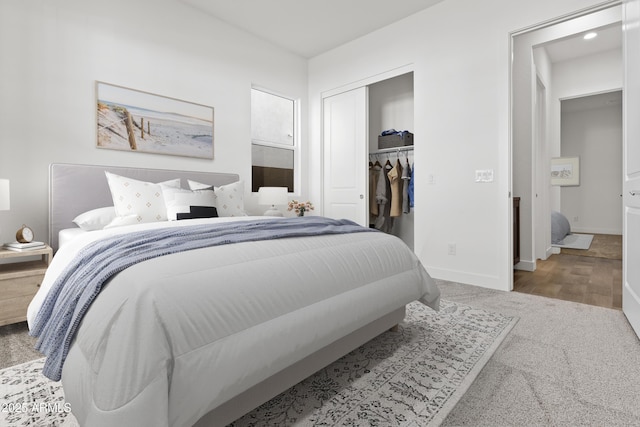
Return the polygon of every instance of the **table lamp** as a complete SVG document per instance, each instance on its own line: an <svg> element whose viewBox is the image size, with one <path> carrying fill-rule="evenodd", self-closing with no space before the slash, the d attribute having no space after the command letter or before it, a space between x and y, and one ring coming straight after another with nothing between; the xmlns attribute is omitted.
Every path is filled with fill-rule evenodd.
<svg viewBox="0 0 640 427"><path fill-rule="evenodd" d="M0 179L0 210L10 210L10 181L7 179Z"/></svg>
<svg viewBox="0 0 640 427"><path fill-rule="evenodd" d="M272 206L263 214L266 216L283 216L283 213L276 208L276 205L280 205L287 204L288 200L288 187L260 187L258 192L259 196L258 204L267 205Z"/></svg>

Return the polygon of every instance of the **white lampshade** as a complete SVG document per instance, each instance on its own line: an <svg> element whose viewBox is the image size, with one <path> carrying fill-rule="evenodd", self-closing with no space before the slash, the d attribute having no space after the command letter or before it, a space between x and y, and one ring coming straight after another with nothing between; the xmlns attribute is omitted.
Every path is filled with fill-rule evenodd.
<svg viewBox="0 0 640 427"><path fill-rule="evenodd" d="M283 216L283 214L274 206L279 205L287 204L288 200L288 191L287 187L260 187L258 193L259 197L258 199L258 203L264 205L269 205L272 207L264 213L264 215L271 216Z"/></svg>
<svg viewBox="0 0 640 427"><path fill-rule="evenodd" d="M10 181L7 179L0 179L0 210L10 210Z"/></svg>

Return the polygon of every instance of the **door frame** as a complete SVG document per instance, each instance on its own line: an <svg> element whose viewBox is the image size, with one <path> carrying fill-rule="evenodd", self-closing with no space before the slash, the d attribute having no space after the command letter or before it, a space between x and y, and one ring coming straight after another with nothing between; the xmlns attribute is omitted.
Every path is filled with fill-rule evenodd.
<svg viewBox="0 0 640 427"><path fill-rule="evenodd" d="M623 34L623 57L625 73L623 87L623 195L623 269L622 310L636 335L640 338L640 290L638 286L640 282L640 269L636 263L630 264L629 259L637 259L640 242L636 239L640 233L640 204L638 192L640 185L640 164L637 159L639 149L638 136L640 134L635 115L640 109L640 99L636 96L631 96L631 89L637 89L640 81L637 73L640 68L640 55L637 50L640 43L640 31L637 25L640 20L640 0L624 1L623 8L623 24L627 27ZM629 141L636 142L632 146Z"/></svg>
<svg viewBox="0 0 640 427"><path fill-rule="evenodd" d="M508 153L508 197L510 201L513 197L514 177L514 130L514 110L515 106L514 97L514 61L515 37L529 34L539 30L579 18L586 17L591 14L622 5L624 0L612 0L601 4L586 8L515 31L509 33L509 47L508 51L509 59L509 110L508 132L509 136ZM536 258L535 229L534 207L535 183L537 172L530 170L530 191L529 200L521 200L521 204L530 205L531 225L532 229L530 247L533 260L527 260L523 265L525 270L534 271ZM508 210L507 214L509 220L506 225L508 229L508 257L505 261L510 273L506 275L509 279L508 289L513 290L513 244L513 227L510 226L513 222L512 202L507 204ZM536 164L534 147L530 146L532 168ZM534 126L533 122L529 125ZM559 34L558 38L562 38Z"/></svg>
<svg viewBox="0 0 640 427"><path fill-rule="evenodd" d="M321 123L324 124L325 116L324 105L325 99L343 93L366 86L374 84L394 77L413 72L415 68L413 62L405 65L377 74L353 82L339 87L327 90L321 92L320 96L321 110ZM324 187L325 177L325 161L324 157L325 149L325 142L324 125L321 125L320 147L321 156L320 161L320 170L321 174L320 179ZM320 193L320 215L324 215L324 208L325 204L324 195L324 189ZM369 191L368 177L364 176L361 178L365 180L365 197L368 197Z"/></svg>
<svg viewBox="0 0 640 427"><path fill-rule="evenodd" d="M550 224L549 192L548 187L550 183L549 174L544 172L549 170L548 130L547 125L547 99L548 95L546 85L540 76L536 74L536 95L535 97L536 105L534 109L534 146L533 152L534 156L533 171L534 177L533 181L534 187L532 190L534 199L533 209L534 229L533 237L534 243L534 259L539 259L546 260L548 256L548 251L550 244L550 239L539 237L551 235Z"/></svg>

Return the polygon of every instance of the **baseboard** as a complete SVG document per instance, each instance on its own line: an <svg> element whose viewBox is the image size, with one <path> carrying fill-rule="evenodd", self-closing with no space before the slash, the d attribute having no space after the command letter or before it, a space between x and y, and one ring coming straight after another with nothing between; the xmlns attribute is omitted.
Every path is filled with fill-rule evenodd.
<svg viewBox="0 0 640 427"><path fill-rule="evenodd" d="M430 266L425 266L426 269L431 276L435 279L443 280L482 287L497 290L510 291L504 287L508 285L508 281L501 281L499 277L487 275L466 273L460 271L437 268Z"/></svg>
<svg viewBox="0 0 640 427"><path fill-rule="evenodd" d="M599 228L587 227L574 227L572 224L571 228L571 232L581 234L581 233L588 234L601 234L618 235L622 235L622 231L618 229Z"/></svg>
<svg viewBox="0 0 640 427"><path fill-rule="evenodd" d="M521 260L519 263L514 266L514 269L532 272L536 270L536 261L527 261Z"/></svg>
<svg viewBox="0 0 640 427"><path fill-rule="evenodd" d="M546 256L550 256L550 254L560 254L561 252L561 248L557 247L552 247L551 246L550 251L547 252L548 255Z"/></svg>

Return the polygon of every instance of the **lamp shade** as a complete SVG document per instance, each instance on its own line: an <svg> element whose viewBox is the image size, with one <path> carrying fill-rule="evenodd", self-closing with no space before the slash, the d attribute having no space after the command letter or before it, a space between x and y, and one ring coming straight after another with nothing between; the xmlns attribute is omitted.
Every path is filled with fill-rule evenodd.
<svg viewBox="0 0 640 427"><path fill-rule="evenodd" d="M287 187L260 187L258 192L259 198L258 203L264 205L282 205L288 203L288 191Z"/></svg>
<svg viewBox="0 0 640 427"><path fill-rule="evenodd" d="M7 179L0 179L0 210L10 210L10 181Z"/></svg>

